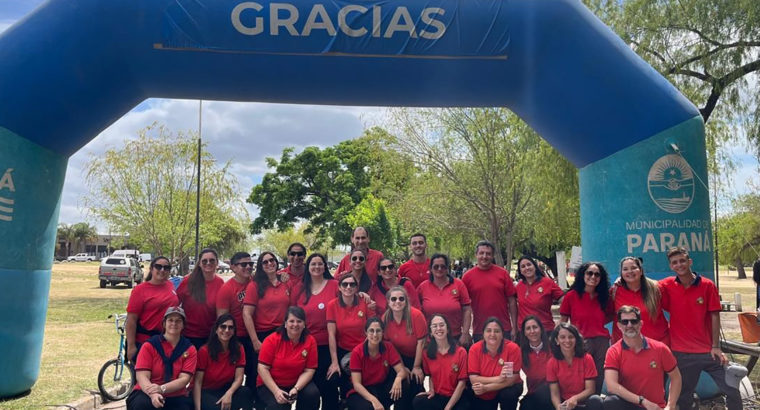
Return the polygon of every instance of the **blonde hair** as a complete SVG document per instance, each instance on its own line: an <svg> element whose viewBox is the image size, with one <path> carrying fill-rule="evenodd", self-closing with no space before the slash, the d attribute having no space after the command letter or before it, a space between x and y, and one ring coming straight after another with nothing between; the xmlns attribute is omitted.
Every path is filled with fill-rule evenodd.
<svg viewBox="0 0 760 410"><path fill-rule="evenodd" d="M625 262L632 259L641 272L640 284L641 288L641 295L650 318L655 322L658 318L657 312L661 298L661 294L657 282L646 277L640 259L632 256L627 256L621 259L620 264L621 272L624 261ZM624 288L628 289L626 282L622 279L621 275L620 283Z"/></svg>
<svg viewBox="0 0 760 410"><path fill-rule="evenodd" d="M390 295L394 292L400 292L404 295L405 299L405 307L404 307L402 320L406 320L406 330L409 335L413 334L413 330L411 317L409 296L404 288L400 286L394 286L386 292L386 298L387 304L386 311L383 315L383 321L386 326L393 318L393 314L391 310L390 303Z"/></svg>

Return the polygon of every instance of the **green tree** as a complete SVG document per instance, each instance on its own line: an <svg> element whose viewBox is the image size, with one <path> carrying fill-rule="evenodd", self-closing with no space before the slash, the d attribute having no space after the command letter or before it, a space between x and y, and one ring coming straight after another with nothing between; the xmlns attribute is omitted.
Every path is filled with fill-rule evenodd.
<svg viewBox="0 0 760 410"><path fill-rule="evenodd" d="M87 244L90 241L96 241L98 236L96 228L88 223L84 222L80 222L73 225L74 237L77 244L77 249L81 249L82 251L86 252ZM81 246L83 243L83 247Z"/></svg>
<svg viewBox="0 0 760 410"><path fill-rule="evenodd" d="M744 268L745 262L750 264L760 256L760 194L749 194L741 197L734 202L734 213L723 217L718 220L718 233L719 237L718 250L724 259L735 265L738 271L738 278L743 280L747 277Z"/></svg>
<svg viewBox="0 0 760 410"><path fill-rule="evenodd" d="M84 201L95 215L120 232L129 232L131 242L143 249L150 249L153 253L182 258L194 251L196 188L197 138L191 133L173 133L161 125L155 123L140 131L137 139L125 141L120 149L111 149L102 155L92 157L86 167L86 182L91 190ZM212 244L221 249L229 249L229 243L245 238L245 231L240 221L247 219L247 213L242 202L237 199L237 179L229 173L229 162L220 166L204 148L201 158L202 162L200 207L201 233L200 241L201 245Z"/></svg>
<svg viewBox="0 0 760 410"><path fill-rule="evenodd" d="M386 209L385 201L377 198L373 195L369 194L347 215L346 220L350 226L354 227L361 226L366 227L371 233L371 240L372 248L379 250L386 255L394 255L399 253L400 249L397 245L396 234L396 230Z"/></svg>
<svg viewBox="0 0 760 410"><path fill-rule="evenodd" d="M71 245L76 239L74 227L75 226L64 223L59 223L57 230L57 244L61 241L65 241L65 257L71 256Z"/></svg>

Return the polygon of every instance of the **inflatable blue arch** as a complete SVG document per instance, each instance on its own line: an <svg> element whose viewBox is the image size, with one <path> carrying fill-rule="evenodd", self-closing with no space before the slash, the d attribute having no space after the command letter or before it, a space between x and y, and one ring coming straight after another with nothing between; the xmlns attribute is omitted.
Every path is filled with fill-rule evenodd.
<svg viewBox="0 0 760 410"><path fill-rule="evenodd" d="M642 255L651 276L664 276L668 271L665 249L674 245L686 245L692 252L695 270L712 277L712 249L707 186L703 122L696 108L577 0L342 0L326 2L315 0L50 0L0 35L0 353L0 396L10 396L31 388L38 376L60 201L68 157L140 102L151 97L317 104L400 106L508 106L579 168L583 251L585 260L601 260L614 272L622 255Z"/></svg>

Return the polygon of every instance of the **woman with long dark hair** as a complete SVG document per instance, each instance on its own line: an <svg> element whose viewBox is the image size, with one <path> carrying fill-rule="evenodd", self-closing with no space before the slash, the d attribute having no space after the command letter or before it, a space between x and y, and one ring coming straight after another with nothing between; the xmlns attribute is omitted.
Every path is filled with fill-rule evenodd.
<svg viewBox="0 0 760 410"><path fill-rule="evenodd" d="M520 349L517 345L504 337L503 326L498 318L490 317L486 319L482 332L483 339L473 344L469 351L468 358L468 369L469 377L475 397L472 404L474 408L493 410L500 406L502 410L515 410L522 391L522 382L520 374L522 367L522 359Z"/></svg>
<svg viewBox="0 0 760 410"><path fill-rule="evenodd" d="M516 286L518 307L518 323L523 323L528 316L535 316L541 321L544 329L549 333L553 330L555 325L551 310L552 303L562 298L564 291L552 279L548 278L533 259L527 256L523 256L517 260L517 272L518 282Z"/></svg>
<svg viewBox="0 0 760 410"><path fill-rule="evenodd" d="M600 394L604 377L603 372L603 367L607 351L610 345L610 333L604 325L612 320L613 313L612 304L609 299L609 291L610 287L608 273L602 264L597 262L588 262L581 265L576 274L576 279L560 305L561 323L571 322L584 338L586 351L591 354L597 367L596 394Z"/></svg>
<svg viewBox="0 0 760 410"><path fill-rule="evenodd" d="M198 350L209 339L211 329L215 322L216 316L216 303L217 295L224 283L223 279L216 274L218 263L218 254L214 249L206 248L199 253L196 265L191 273L183 279L177 289L177 296L186 313L188 318L185 329L184 334Z"/></svg>
<svg viewBox="0 0 760 410"><path fill-rule="evenodd" d="M433 314L443 314L451 323L450 331L462 346L469 346L471 339L469 331L472 321L472 315L471 302L467 288L461 280L453 276L449 269L449 259L447 255L437 253L430 258L430 272L429 279L425 280L418 286L417 291L421 305L421 309L428 321L432 319Z"/></svg>
<svg viewBox="0 0 760 410"><path fill-rule="evenodd" d="M469 408L469 401L465 394L467 379L467 353L465 349L457 344L457 340L451 333L448 320L442 314L434 314L430 321L430 340L423 358L424 373L430 377L429 384L431 389L425 394L416 395L413 402L413 408L421 410L439 410L443 409L460 410L465 410Z"/></svg>
<svg viewBox="0 0 760 410"><path fill-rule="evenodd" d="M369 293L370 298L376 303L376 312L385 312L388 306L386 297L388 290L396 286L400 286L404 288L409 297L408 302L415 308L420 309L419 299L415 288L412 281L408 278L399 276L395 262L392 258L384 257L379 261L377 266L378 276L375 283L372 287Z"/></svg>
<svg viewBox="0 0 760 410"><path fill-rule="evenodd" d="M640 310L642 323L641 333L645 336L670 345L669 326L668 322L665 318L661 306L661 294L657 282L647 278L640 260L632 256L625 256L620 263L620 277L612 286L610 293L613 312L617 312L622 306L635 306ZM613 334L612 343L622 338L622 333L617 326L613 326Z"/></svg>
<svg viewBox="0 0 760 410"><path fill-rule="evenodd" d="M357 279L359 288L358 289L359 292L368 295L373 285L372 280L366 268L367 258L367 251L360 249L352 249L349 255L349 265L351 270L347 272L350 273ZM347 273L342 271L341 275Z"/></svg>
<svg viewBox="0 0 760 410"><path fill-rule="evenodd" d="M546 369L546 377L549 384L551 395L551 402L556 410L565 409L571 410L577 407L584 407L589 410L599 410L603 409L601 397L594 394L595 388L596 368L593 358L583 350L583 338L576 327L567 323L561 323L552 333L549 341L553 357L549 359Z"/></svg>
<svg viewBox="0 0 760 410"><path fill-rule="evenodd" d="M193 398L195 410L219 409L224 410L252 409L253 397L250 390L242 385L246 360L243 345L237 340L234 317L227 312L216 320L211 333L206 344L202 346L198 352L198 363L195 375Z"/></svg>
<svg viewBox="0 0 760 410"><path fill-rule="evenodd" d="M551 357L551 353L547 333L540 319L532 315L525 318L521 325L521 330L518 341L521 350L523 370L526 375L528 391L520 402L521 408L530 409L543 409L552 407L551 397L548 385L546 381L546 365Z"/></svg>

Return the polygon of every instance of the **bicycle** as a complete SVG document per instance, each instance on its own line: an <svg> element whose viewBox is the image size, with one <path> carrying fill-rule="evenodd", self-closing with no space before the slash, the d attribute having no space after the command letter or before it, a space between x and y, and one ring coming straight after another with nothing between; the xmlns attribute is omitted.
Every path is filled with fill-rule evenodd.
<svg viewBox="0 0 760 410"><path fill-rule="evenodd" d="M136 383L136 379L134 365L127 360L126 342L125 331L126 314L114 314L107 317L110 319L115 318L116 331L120 335L119 350L117 357L106 362L101 368L98 374L98 388L103 397L110 401L117 401L127 397L132 391Z"/></svg>

